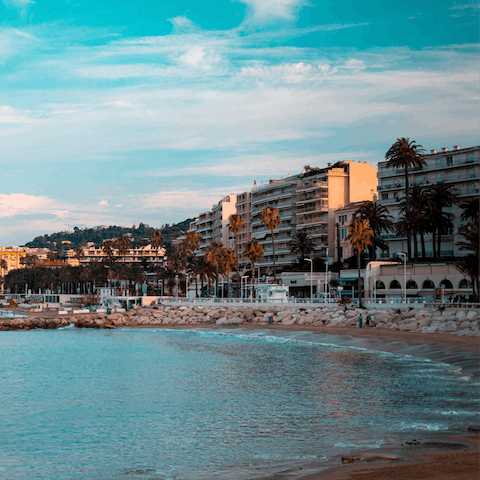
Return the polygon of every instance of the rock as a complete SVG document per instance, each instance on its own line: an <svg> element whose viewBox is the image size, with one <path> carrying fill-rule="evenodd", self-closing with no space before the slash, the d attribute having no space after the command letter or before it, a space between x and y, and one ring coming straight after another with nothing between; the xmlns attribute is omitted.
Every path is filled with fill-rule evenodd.
<svg viewBox="0 0 480 480"><path fill-rule="evenodd" d="M455 316L455 318L459 321L463 321L467 316L467 314L463 311L459 311Z"/></svg>
<svg viewBox="0 0 480 480"><path fill-rule="evenodd" d="M477 312L473 311L471 311L466 315L466 319L469 320L473 320L478 316Z"/></svg>

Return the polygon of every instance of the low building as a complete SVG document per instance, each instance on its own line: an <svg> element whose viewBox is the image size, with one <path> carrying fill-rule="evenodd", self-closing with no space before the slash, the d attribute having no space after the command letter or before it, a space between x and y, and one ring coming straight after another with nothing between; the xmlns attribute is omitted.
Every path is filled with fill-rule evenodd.
<svg viewBox="0 0 480 480"><path fill-rule="evenodd" d="M416 299L428 302L440 301L451 302L467 301L473 292L471 283L467 277L458 269L454 263L431 263L427 264L417 263L399 263L375 261L368 264L366 270L366 279L365 288L367 297L381 299L388 301L393 300L404 299L406 291L407 299Z"/></svg>

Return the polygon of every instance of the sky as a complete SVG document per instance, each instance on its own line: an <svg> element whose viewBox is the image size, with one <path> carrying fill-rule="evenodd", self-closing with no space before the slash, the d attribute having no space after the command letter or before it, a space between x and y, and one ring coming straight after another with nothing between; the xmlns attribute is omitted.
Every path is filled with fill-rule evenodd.
<svg viewBox="0 0 480 480"><path fill-rule="evenodd" d="M409 137L427 149L458 146L468 147L480 144L479 101L479 4L469 0L406 0L400 3L389 0L156 0L0 0L0 246L22 245L37 236L59 231L101 225L133 226L142 222L158 228L205 212L226 195L251 190L253 183L300 172L305 165L324 167L341 159L378 163L398 137Z"/></svg>

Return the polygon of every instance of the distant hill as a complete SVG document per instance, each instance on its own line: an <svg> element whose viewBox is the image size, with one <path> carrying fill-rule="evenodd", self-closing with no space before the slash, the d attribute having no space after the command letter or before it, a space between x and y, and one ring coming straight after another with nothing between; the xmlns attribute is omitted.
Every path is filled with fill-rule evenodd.
<svg viewBox="0 0 480 480"><path fill-rule="evenodd" d="M130 227L108 226L109 227L101 226L97 227L80 229L76 227L72 232L59 232L48 235L38 236L32 241L25 244L26 247L38 248L65 249L77 248L81 246L85 246L88 242L92 242L97 245L101 245L105 239L112 239L127 235L137 244L149 239L150 233L155 229L146 224L140 223L138 227L134 226ZM173 239L187 231L189 224L194 219L188 219L173 225L166 224L160 229L164 237L165 243L168 247Z"/></svg>

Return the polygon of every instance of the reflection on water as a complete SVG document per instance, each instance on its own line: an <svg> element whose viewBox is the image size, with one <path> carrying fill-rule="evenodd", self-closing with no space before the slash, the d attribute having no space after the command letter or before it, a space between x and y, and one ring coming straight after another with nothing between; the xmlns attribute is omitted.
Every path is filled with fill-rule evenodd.
<svg viewBox="0 0 480 480"><path fill-rule="evenodd" d="M101 331L68 329L55 331L7 332L0 337L0 403L1 437L0 478L83 479L243 479L261 476L291 467L319 462L347 450L370 448L429 433L452 432L478 417L477 385L452 366L410 356L373 352L360 345L343 346L321 343L324 338L308 334L229 330L131 330Z"/></svg>

